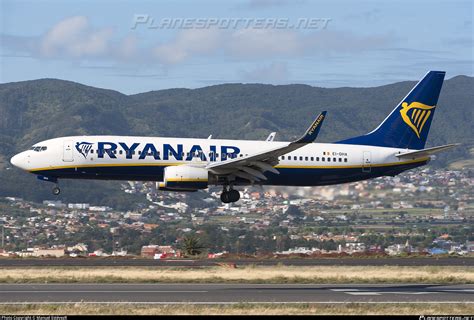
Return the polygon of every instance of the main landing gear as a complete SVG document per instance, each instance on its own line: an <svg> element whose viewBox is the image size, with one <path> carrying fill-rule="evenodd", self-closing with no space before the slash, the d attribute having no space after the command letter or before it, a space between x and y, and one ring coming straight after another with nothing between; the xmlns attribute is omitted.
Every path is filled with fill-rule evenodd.
<svg viewBox="0 0 474 320"><path fill-rule="evenodd" d="M225 185L221 195L221 201L224 203L229 203L236 202L240 199L240 195L239 191L235 190L231 187L227 187Z"/></svg>

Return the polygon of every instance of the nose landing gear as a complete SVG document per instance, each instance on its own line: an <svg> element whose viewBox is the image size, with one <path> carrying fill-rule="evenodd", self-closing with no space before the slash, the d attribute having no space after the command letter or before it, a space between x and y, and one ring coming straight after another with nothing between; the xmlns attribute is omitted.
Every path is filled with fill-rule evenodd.
<svg viewBox="0 0 474 320"><path fill-rule="evenodd" d="M225 185L220 198L222 202L225 203L229 203L236 202L240 199L240 195L239 191L235 190L231 187L231 186L227 187Z"/></svg>
<svg viewBox="0 0 474 320"><path fill-rule="evenodd" d="M51 182L55 184L55 187L53 187L52 192L52 194L56 196L60 194L60 189L58 186L58 181L57 177L53 177L47 176L38 175L37 177L39 180Z"/></svg>
<svg viewBox="0 0 474 320"><path fill-rule="evenodd" d="M55 186L52 190L53 195L57 196L58 195L59 195L61 191L59 187L57 186Z"/></svg>

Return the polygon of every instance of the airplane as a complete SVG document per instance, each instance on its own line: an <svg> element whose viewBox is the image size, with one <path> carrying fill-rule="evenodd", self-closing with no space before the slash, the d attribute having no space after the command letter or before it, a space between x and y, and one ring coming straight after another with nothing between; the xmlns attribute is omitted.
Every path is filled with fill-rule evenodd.
<svg viewBox="0 0 474 320"><path fill-rule="evenodd" d="M326 116L326 111L320 112L301 138L291 142L273 141L274 132L264 141L213 139L211 134L207 139L155 137L115 136L73 136L56 138L40 142L11 158L11 164L36 175L38 179L54 183L53 194L60 195L59 179L83 179L149 181L157 181L157 188L166 191L196 191L214 185L222 186L221 201L226 204L240 200L240 193L234 187L247 185L314 186L341 184L384 176L395 176L407 170L426 165L436 153L450 149L459 144L452 144L428 148L425 145L445 75L443 71L429 71L376 128L367 134L331 143L313 143L317 137Z"/></svg>

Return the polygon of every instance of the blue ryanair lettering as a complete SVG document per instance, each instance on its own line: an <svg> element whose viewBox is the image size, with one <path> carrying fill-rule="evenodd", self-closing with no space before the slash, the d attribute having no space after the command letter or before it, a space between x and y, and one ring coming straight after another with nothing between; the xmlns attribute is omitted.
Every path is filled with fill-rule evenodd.
<svg viewBox="0 0 474 320"><path fill-rule="evenodd" d="M213 162L217 161L217 155L216 146L212 145L210 147L210 161Z"/></svg>
<svg viewBox="0 0 474 320"><path fill-rule="evenodd" d="M183 155L182 157L183 151L183 146L182 144L178 144L177 146L177 150L175 150L172 146L168 144L164 144L163 147L163 160L169 160L169 156L172 154L175 159L178 160L183 160Z"/></svg>
<svg viewBox="0 0 474 320"><path fill-rule="evenodd" d="M128 159L132 159L133 152L134 152L139 145L139 143L133 143L131 147L128 147L127 144L123 143L124 142L119 142L120 145L123 149L126 155L127 160Z"/></svg>
<svg viewBox="0 0 474 320"><path fill-rule="evenodd" d="M117 145L115 143L109 142L99 142L98 145L98 158L104 158L104 153L107 153L108 155L111 159L115 159L116 157L116 155L112 152L117 149ZM110 146L107 148L105 148L106 145Z"/></svg>
<svg viewBox="0 0 474 320"><path fill-rule="evenodd" d="M133 143L129 145L123 142L114 143L112 142L98 142L97 157L102 159L106 153L110 159L117 159L117 151L118 145L124 151L127 159L132 159L136 151L140 147L141 151L138 152L139 156L138 159L143 160L152 155L155 160L161 160L160 153L157 149L157 146L162 147L163 157L162 155L163 160L168 160L174 158L179 161L192 161L195 157L199 158L203 161L207 161L208 158L210 162L220 161L235 158L240 154L240 148L233 146L221 146L209 145L209 153L206 153L200 145L192 145L192 146L185 156L183 144L178 144L175 146L168 144L158 145L156 146L151 143L146 143L142 149L141 147L142 143ZM81 146L77 148L82 151ZM220 152L220 157L218 151L218 147Z"/></svg>
<svg viewBox="0 0 474 320"><path fill-rule="evenodd" d="M186 161L190 161L195 157L201 158L202 161L206 161L206 157L202 149L199 145L193 145L187 156Z"/></svg>
<svg viewBox="0 0 474 320"><path fill-rule="evenodd" d="M144 159L148 156L153 156L155 160L160 160L160 157L157 150L153 144L149 143L147 143L143 149L139 158L140 159Z"/></svg>
<svg viewBox="0 0 474 320"><path fill-rule="evenodd" d="M240 153L240 149L238 147L230 146L221 146L221 159L222 161L227 160L228 156L230 158L236 158L239 153ZM231 150L233 151L228 151Z"/></svg>

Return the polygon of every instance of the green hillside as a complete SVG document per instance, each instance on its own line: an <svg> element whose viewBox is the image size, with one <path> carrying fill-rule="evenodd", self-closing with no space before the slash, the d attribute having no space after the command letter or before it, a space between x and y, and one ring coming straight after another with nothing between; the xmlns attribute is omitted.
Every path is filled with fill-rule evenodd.
<svg viewBox="0 0 474 320"><path fill-rule="evenodd" d="M372 88L322 88L300 85L227 84L195 89L175 89L155 91L128 96L115 91L96 88L68 81L52 79L43 79L21 82L0 84L0 172L3 182L0 187L0 196L20 196L28 199L39 200L51 197L49 184L36 181L34 177L10 166L7 160L14 154L27 148L36 142L53 137L81 134L100 134L197 137L206 137L210 134L217 138L263 139L272 131L278 131L277 140L288 140L300 135L318 112L328 109L328 117L321 131L319 142L329 142L365 133L376 127L412 87L415 82L403 82ZM458 76L445 81L431 129L428 146L459 142L464 145L438 157L432 166L444 166L452 162L471 158L469 147L474 145L472 104L474 100L474 77ZM121 193L123 203L117 204L118 182L85 182L73 181L64 183L65 193L61 197L68 201L87 201L127 207L129 200Z"/></svg>

